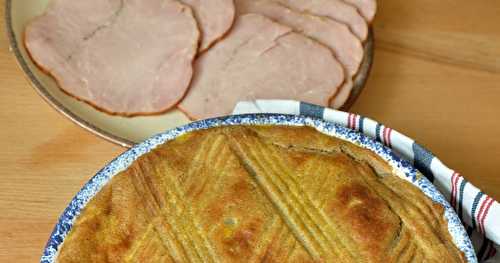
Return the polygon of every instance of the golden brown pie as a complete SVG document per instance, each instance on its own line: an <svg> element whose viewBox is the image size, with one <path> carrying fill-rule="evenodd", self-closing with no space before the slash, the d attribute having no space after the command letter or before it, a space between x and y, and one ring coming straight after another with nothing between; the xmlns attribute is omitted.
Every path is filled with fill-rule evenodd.
<svg viewBox="0 0 500 263"><path fill-rule="evenodd" d="M321 134L311 128L276 126L254 127L234 126L193 132L166 143L140 158L126 170L117 175L91 200L78 218L63 244L57 262L465 262L464 256L453 243L443 216L443 208L428 198L416 187L393 174L390 166L375 154L348 142Z"/></svg>

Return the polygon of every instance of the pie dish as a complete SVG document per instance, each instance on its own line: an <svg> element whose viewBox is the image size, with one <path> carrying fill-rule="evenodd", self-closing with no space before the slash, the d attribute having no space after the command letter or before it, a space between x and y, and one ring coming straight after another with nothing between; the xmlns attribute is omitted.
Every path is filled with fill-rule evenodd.
<svg viewBox="0 0 500 263"><path fill-rule="evenodd" d="M115 160L86 185L65 212L49 241L42 262L118 262L331 262L408 262L412 260L432 262L464 262L475 257L469 253L470 242L456 217L442 198L426 179L405 162L397 159L388 149L350 130L315 119L277 115L248 115L207 120L176 129L148 140Z"/></svg>

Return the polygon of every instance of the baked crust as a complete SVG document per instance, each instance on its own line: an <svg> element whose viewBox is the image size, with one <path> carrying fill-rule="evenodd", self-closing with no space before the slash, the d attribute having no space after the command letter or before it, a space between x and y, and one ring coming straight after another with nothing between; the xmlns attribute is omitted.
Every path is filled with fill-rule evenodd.
<svg viewBox="0 0 500 263"><path fill-rule="evenodd" d="M61 247L57 262L423 262L465 262L464 256L453 243L443 216L443 208L428 198L416 187L392 174L391 168L375 154L348 142L321 134L313 129L304 127L266 126L254 127L234 126L193 132L173 140L142 156L126 170L115 176L85 207Z"/></svg>

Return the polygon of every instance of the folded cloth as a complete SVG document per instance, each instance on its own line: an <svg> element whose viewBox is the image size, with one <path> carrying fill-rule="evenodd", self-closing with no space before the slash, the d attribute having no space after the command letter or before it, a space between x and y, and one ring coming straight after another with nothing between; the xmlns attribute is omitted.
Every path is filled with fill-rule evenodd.
<svg viewBox="0 0 500 263"><path fill-rule="evenodd" d="M500 263L500 253L496 253L500 246L500 204L468 182L457 172L447 167L429 151L410 138L373 120L354 114L335 110L302 102L286 100L257 100L238 102L232 114L263 113L274 113L298 115L302 115L319 118L353 129L381 142L392 149L399 156L413 162L414 166L427 177L450 202L462 221L471 239L476 251L479 262L491 262Z"/></svg>

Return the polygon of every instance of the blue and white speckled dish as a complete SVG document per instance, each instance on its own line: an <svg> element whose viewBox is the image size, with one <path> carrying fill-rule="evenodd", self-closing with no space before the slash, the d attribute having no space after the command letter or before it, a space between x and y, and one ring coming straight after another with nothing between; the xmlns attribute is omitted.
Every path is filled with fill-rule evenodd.
<svg viewBox="0 0 500 263"><path fill-rule="evenodd" d="M364 135L347 128L328 122L310 117L272 114L252 114L248 115L236 115L205 120L195 122L176 128L155 136L133 147L108 164L91 179L73 199L60 218L51 235L44 250L41 262L46 263L56 262L58 251L66 236L72 227L75 219L86 204L112 177L125 169L140 156L150 151L159 145L174 139L179 136L192 131L222 126L243 125L276 125L299 126L308 126L328 135L346 140L371 150L376 153L391 165L395 173L413 184L423 191L427 196L444 207L449 231L456 245L465 255L468 261L473 263L477 261L472 245L458 217L445 199L431 183L423 176L407 161L399 158L388 148Z"/></svg>

